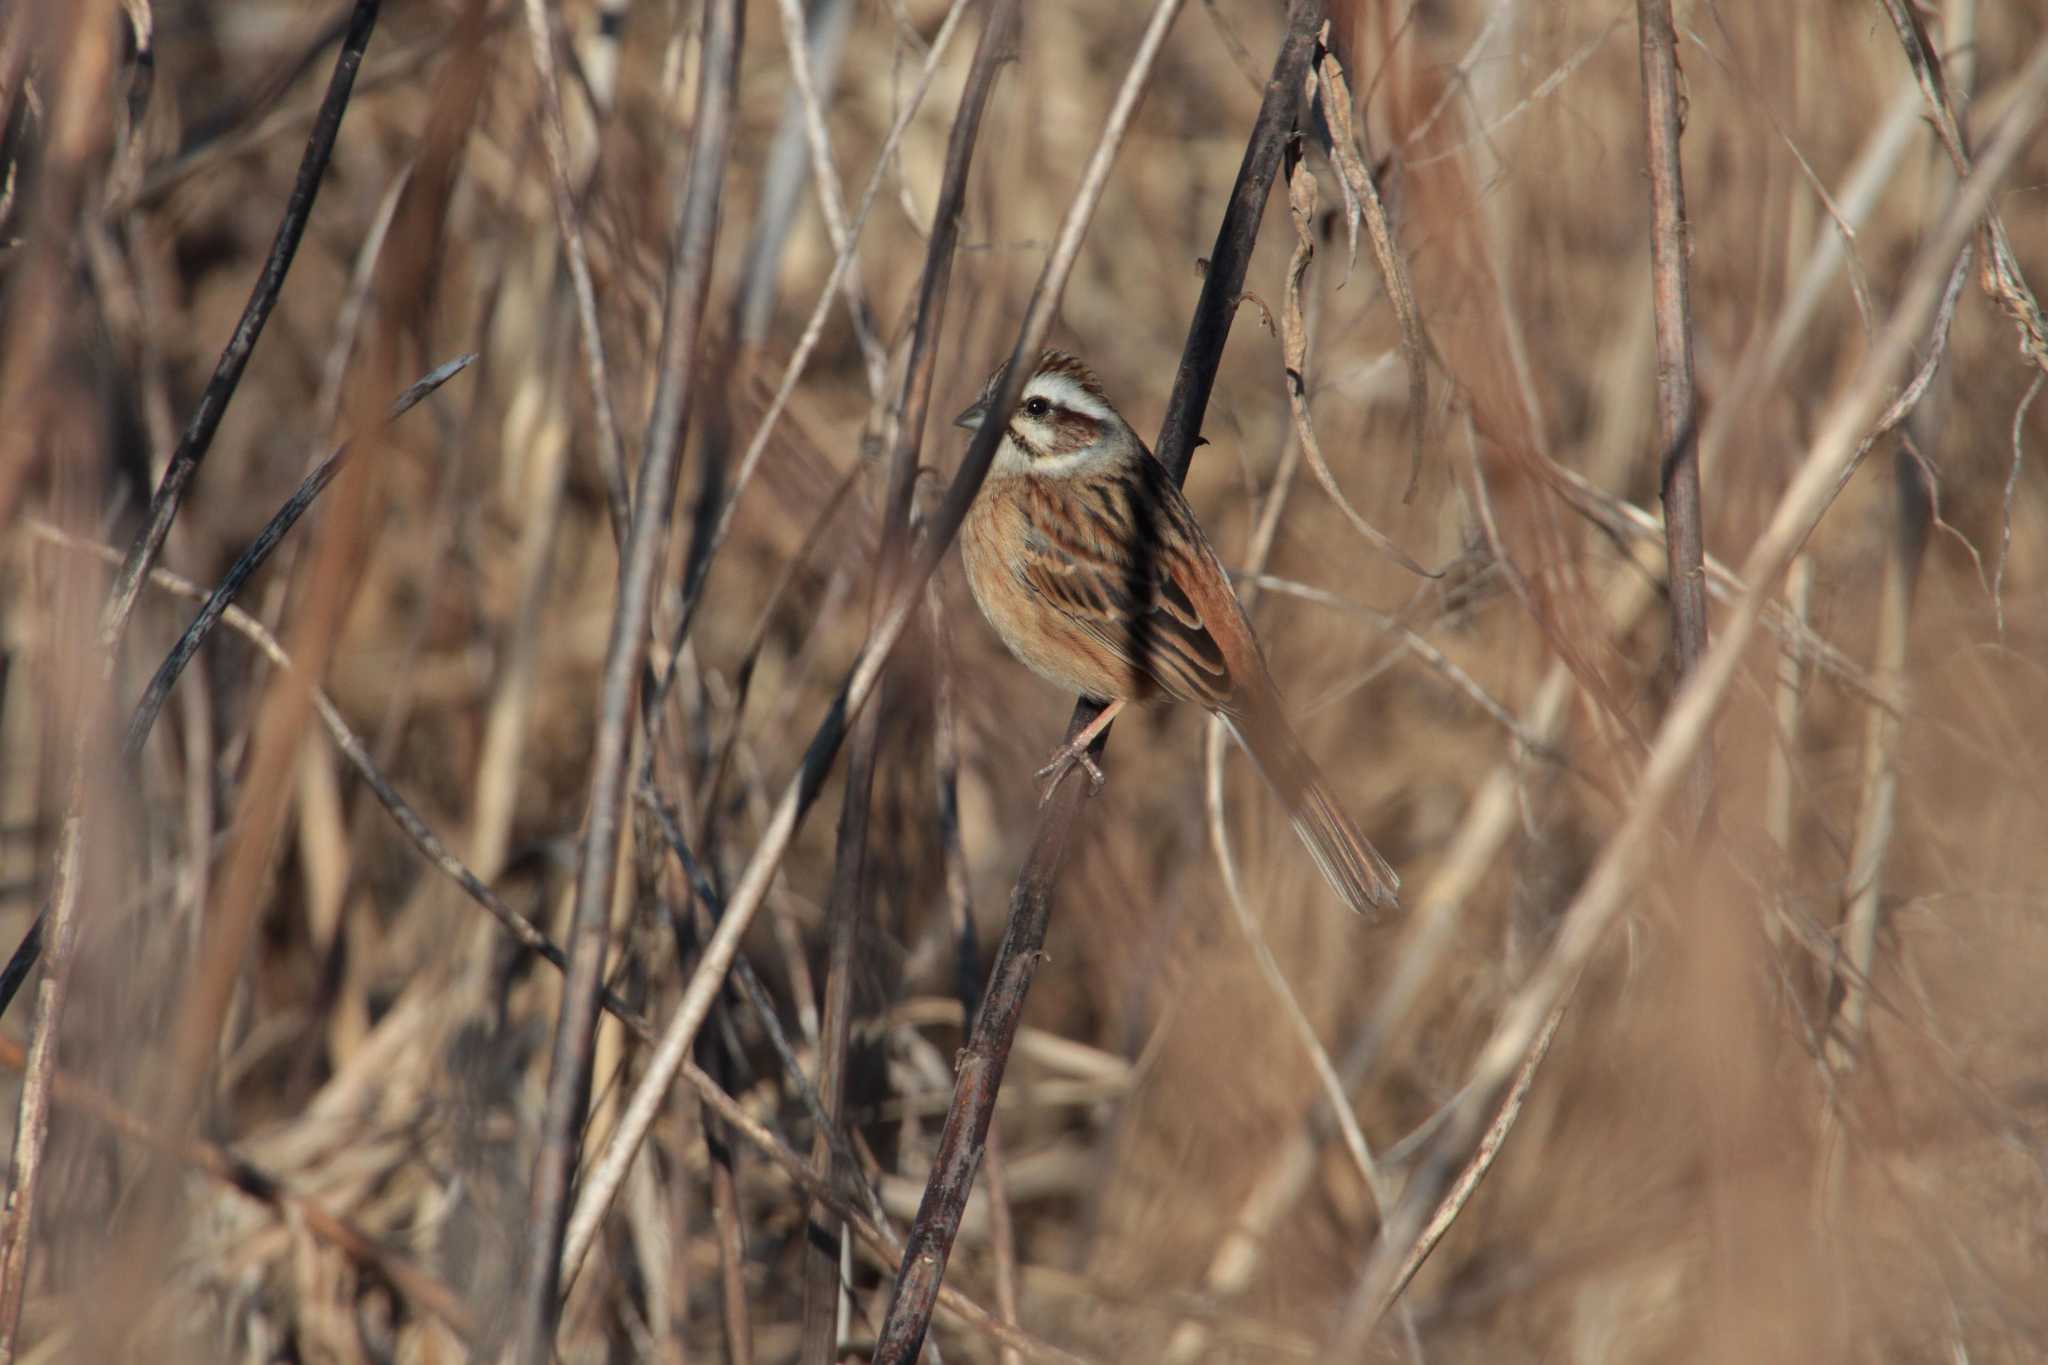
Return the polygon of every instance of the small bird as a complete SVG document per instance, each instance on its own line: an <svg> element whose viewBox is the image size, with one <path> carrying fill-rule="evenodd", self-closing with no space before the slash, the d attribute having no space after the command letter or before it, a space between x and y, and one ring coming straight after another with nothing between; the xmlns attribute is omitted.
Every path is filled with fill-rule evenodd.
<svg viewBox="0 0 2048 1365"><path fill-rule="evenodd" d="M1131 701L1195 701L1225 722L1287 809L1291 823L1335 891L1360 914L1395 904L1399 878L1337 804L1290 726L1256 638L1224 571L1174 479L1109 402L1093 372L1072 355L1047 349L1025 385L983 486L959 533L968 583L983 614L1013 654L1042 677L1107 707L1039 773L1049 792L1078 764L1098 789L1103 775L1086 751L1093 738ZM955 425L975 431L991 417L990 405L1004 372L1000 367Z"/></svg>

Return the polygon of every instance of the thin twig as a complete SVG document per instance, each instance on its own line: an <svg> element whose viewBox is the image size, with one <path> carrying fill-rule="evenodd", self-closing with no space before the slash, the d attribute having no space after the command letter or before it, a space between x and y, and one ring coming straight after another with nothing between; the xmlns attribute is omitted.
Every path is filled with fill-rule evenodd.
<svg viewBox="0 0 2048 1365"><path fill-rule="evenodd" d="M625 463L585 243L569 176L569 151L551 30L542 0L525 0L523 9L542 98L542 138L548 162L551 201L568 264L588 382L597 425L599 459L614 538L622 544L629 518Z"/></svg>
<svg viewBox="0 0 2048 1365"><path fill-rule="evenodd" d="M696 121L676 222L659 364L660 377L634 494L598 701L587 819L568 944L569 956L532 1185L528 1259L516 1308L515 1357L531 1365L546 1365L553 1357L562 1245L571 1207L571 1187L589 1095L592 1055L625 803L635 684L639 680L657 570L663 557L690 404L697 395L695 360L720 220L720 201L732 138L743 21L740 0L725 0L708 9Z"/></svg>
<svg viewBox="0 0 2048 1365"><path fill-rule="evenodd" d="M853 253L897 146L920 106L969 1L954 0L927 54L915 89L887 135L850 229L849 250L838 254L770 404L746 449L708 531L693 542L690 562L684 573L684 598L676 633L677 649L689 633L712 562L730 531L740 500L766 451L775 428L823 332L840 279L851 266Z"/></svg>
<svg viewBox="0 0 2048 1365"><path fill-rule="evenodd" d="M984 997L956 1066L956 1085L917 1217L912 1227L875 1352L876 1365L906 1365L917 1356L979 1163L1003 1073L1048 927L1051 901L1082 799L1080 784L1064 783L1041 810L1038 828L1011 899L1009 922ZM1287 29L1213 251L1155 452L1176 480L1184 479L1246 273L1252 245L1298 109L1322 14L1317 0L1295 0L1289 7ZM1121 120L1126 119L1177 7L1175 0L1161 0L1129 73L1096 158L1101 163ZM1037 342L1030 329L1049 293L1043 283L990 410L1007 411L1019 395L1025 366L1019 362ZM1068 725L1070 741L1093 719L1098 708L1083 700ZM1000 434L996 423L984 423L969 457L980 454L984 437ZM1092 748L1098 756L1108 736L1099 732Z"/></svg>
<svg viewBox="0 0 2048 1365"><path fill-rule="evenodd" d="M49 959L40 988L17 1123L4 1225L0 1225L0 1361L13 1359L26 1287L28 1256L49 1117L49 1093L73 947L78 933L79 886L86 829L86 779L98 714L142 578L160 550L190 480L207 451L285 279L332 152L357 71L377 17L379 0L357 0L349 19L336 65L273 243L245 309L152 500L147 523L135 541L102 609L99 641L104 658L87 703L79 708L66 791L66 818L59 842L48 930L31 934L38 949L48 943ZM85 85L101 56L84 62L66 87L67 107ZM76 41L97 51L100 42L82 25ZM83 116L71 110L69 122Z"/></svg>
<svg viewBox="0 0 2048 1365"><path fill-rule="evenodd" d="M1388 1222L1362 1277L1359 1296L1368 1304L1384 1303L1439 1200L1449 1170L1477 1148L1490 1110L1594 952L1652 856L1663 847L1656 831L1735 680L1755 628L1787 565L1825 512L1896 376L1923 337L1947 278L2003 176L2031 136L2048 92L2048 40L2036 46L2019 78L2012 114L1915 260L1895 312L1841 396L1829 409L1805 458L1744 563L1742 577L1750 586L1659 728L1625 819L1609 838L1585 883L1562 917L1549 952L1507 1006L1473 1067L1473 1081L1438 1142L1447 1158L1414 1177Z"/></svg>
<svg viewBox="0 0 2048 1365"><path fill-rule="evenodd" d="M100 1089L60 1071L53 1075L53 1094L59 1105L86 1115L120 1135L179 1160L271 1211L281 1220L299 1220L315 1237L388 1281L412 1303L446 1324L459 1338L474 1345L478 1339L474 1318L454 1290L424 1267L380 1241L351 1220L330 1212L312 1197L294 1191L287 1182L225 1146L205 1139L174 1134L120 1106ZM27 1059L19 1043L0 1037L0 1065L19 1072Z"/></svg>
<svg viewBox="0 0 2048 1365"><path fill-rule="evenodd" d="M1951 277L1935 335L1908 390L1915 405L1893 457L1893 524L1886 548L1871 671L1881 687L1898 701L1897 709L1874 709L1867 713L1855 834L1843 883L1842 955L1847 966L1833 986L1838 1006L1830 1020L1823 1048L1824 1061L1839 1074L1854 1069L1861 1049L1870 1001L1865 986L1874 974L1885 867L1894 831L1913 607L1932 526L1939 521L1932 460L1945 414L1942 403L1922 404L1918 400L1947 351L1949 312L1962 283L1959 274ZM1967 99L1974 62L1965 55L1956 74ZM1966 52L1974 34L1952 30L1946 35ZM1949 166L1945 199L1953 200L1959 169ZM1966 4L1949 8L1950 23L1970 11Z"/></svg>
<svg viewBox="0 0 2048 1365"><path fill-rule="evenodd" d="M779 8L790 64L792 83L802 114L819 206L833 250L850 258L841 280L855 337L863 357L871 397L879 398L887 383L887 355L878 337L860 283L851 230L846 220L844 195L824 121L822 102L810 64L810 46L800 0L779 0Z"/></svg>
<svg viewBox="0 0 2048 1365"><path fill-rule="evenodd" d="M1014 9L994 11L977 48L952 132L920 282L908 356L893 416L894 437L878 541L880 561L873 606L875 610L895 597L908 555L912 496L969 176L985 108L1000 69L1014 57ZM849 757L828 914L828 974L820 1044L822 1087L828 1120L835 1129L840 1122L855 940L867 906L867 829L884 702L878 699L859 720ZM825 1244L811 1247L806 1281L803 1361L808 1365L828 1365L836 1355L836 1334L837 1264L825 1255L839 1230L825 1227ZM821 125L813 130L814 157L829 171ZM837 195L836 176L821 180L820 195ZM782 0L786 23L791 23L794 0ZM801 60L801 45L791 36L793 60ZM835 247L847 248L842 232L835 232Z"/></svg>
<svg viewBox="0 0 2048 1365"><path fill-rule="evenodd" d="M380 0L355 0L328 88L316 118L280 225L247 303L152 498L145 522L121 567L100 622L101 647L110 651L123 633L146 571L154 562L191 481L204 458L282 288L318 194L380 6Z"/></svg>
<svg viewBox="0 0 2048 1365"><path fill-rule="evenodd" d="M1394 1304L1427 1257L1451 1227L1494 1162L1519 1117L1529 1091L1559 1027L1570 998L1569 991L1552 1010L1530 1046L1490 1124L1436 1206L1389 1283L1378 1288L1378 1298L1354 1302L1337 1334L1330 1359L1352 1359L1361 1356L1372 1328Z"/></svg>
<svg viewBox="0 0 2048 1365"><path fill-rule="evenodd" d="M224 610L343 467L353 447L345 442L305 479L235 561L158 668L132 714L124 742L123 756L127 762L135 762L162 706L182 670L205 641ZM476 360L475 354L465 354L441 365L413 384L393 403L386 420L396 420Z"/></svg>
<svg viewBox="0 0 2048 1365"><path fill-rule="evenodd" d="M1698 443L1698 410L1694 386L1690 292L1690 238L1680 153L1684 107L1678 88L1676 45L1669 0L1638 0L1639 58L1650 195L1651 294L1656 340L1657 439L1660 454L1659 483L1665 518L1672 645L1677 689L1690 679L1707 647L1708 623L1703 570L1703 536ZM1689 835L1700 833L1708 817L1714 785L1711 743L1701 746L1688 779L1684 817Z"/></svg>
<svg viewBox="0 0 2048 1365"><path fill-rule="evenodd" d="M759 346L766 334L776 307L784 249L797 214L810 156L805 93L793 87L785 92L780 123L765 162L753 222L753 234L740 278L737 310L740 342L747 347ZM817 100L829 103L835 87L849 29L857 7L853 0L813 0L805 20L807 58Z"/></svg>

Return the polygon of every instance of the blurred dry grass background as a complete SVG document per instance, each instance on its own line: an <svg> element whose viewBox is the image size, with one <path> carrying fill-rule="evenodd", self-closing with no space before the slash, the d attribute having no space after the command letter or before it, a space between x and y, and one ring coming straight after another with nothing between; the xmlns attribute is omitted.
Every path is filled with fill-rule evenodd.
<svg viewBox="0 0 2048 1365"><path fill-rule="evenodd" d="M1590 971L1493 1174L1409 1292L1372 1354L1434 1362L2048 1359L2048 404L2024 405L2040 375L1973 274L1912 428L1941 517L1918 577L1902 670L1877 651L1887 551L1899 520L1896 439L1882 441L1821 524L1800 571L1817 648L1762 638L1716 732L1719 832L1709 854L1657 860ZM1350 1083L1357 1122L1397 1187L1424 1124L1457 1094L1502 1005L1618 823L1670 693L1660 551L1576 511L1555 470L1655 514L1651 312L1633 8L1570 1L1340 6L1336 29L1434 348L1429 425L1414 493L1397 331L1368 253L1346 276L1341 222L1323 224L1308 381L1317 434L1345 494L1374 525L1444 576L1418 580L1366 546L1291 452L1279 340L1240 311L1188 491L1227 564L1242 564L1268 499L1285 498L1255 613L1310 748L1404 880L1409 911L1372 927L1343 913L1238 755L1226 760L1226 822L1255 919L1317 1035ZM354 577L305 582L323 503L243 604L286 635L317 592L340 592L323 683L379 762L434 829L512 904L560 940L617 567L518 5L387 5L302 249L164 563L210 585L307 470L419 373L462 351L477 364L381 436L363 436ZM1094 1361L1338 1359L1332 1344L1378 1225L1360 1171L1328 1128L1311 1059L1235 924L1208 837L1203 720L1190 710L1129 716L1117 727L1105 793L1088 808L1000 1112L1019 1322ZM0 912L10 946L46 894L105 566L47 528L123 547L275 230L337 32L337 6L158 0L154 84L132 138L118 118L128 29L114 6L14 6L0 21L8 108ZM559 981L431 871L314 724L199 1110L201 1131L444 1283L485 1331L507 1316ZM1863 0L1679 7L1709 554L1738 564L1953 187L1881 10ZM392 1275L227 1183L60 1107L31 1266L31 1359L459 1359L465 1349ZM843 303L770 440L713 571L664 725L664 762L715 881L741 865L864 634L878 514L870 377ZM97 787L82 949L59 1052L66 1073L141 1115L160 1111L172 1020L206 966L224 847L273 674L224 630L169 703L134 780ZM1141 432L1154 431L1279 28L1274 6L1191 5L1171 38L1066 296L1055 338L1098 370ZM907 1219L949 1090L960 1030L950 891L932 776L942 649L914 635L892 695L875 814L876 898L856 985L871 1072L851 1100L887 1203ZM682 0L641 0L613 43L592 3L564 3L565 86L584 219L622 427L637 441L655 381L671 204L694 105L701 16ZM1001 77L976 158L933 410L962 407L1007 346L1145 16L1137 7L1029 5L1017 62ZM559 1336L562 1360L716 1360L727 1349L701 1112L680 1091L576 1285ZM1071 703L1012 663L942 571L957 706L960 825L984 971L1034 813L1031 774ZM896 347L913 297L975 11L942 58L861 239L857 284L882 347ZM947 8L937 0L811 6L849 21L826 110L837 172L855 203ZM711 332L739 326L790 85L778 10L748 5L735 153L712 294ZM839 780L829 784L748 947L808 1065ZM743 1144L735 1176L755 1358L795 1359L805 1208L785 1175ZM752 438L834 258L807 179L729 389L741 442ZM1946 0L1926 7L1980 145L2047 32L2035 0ZM1877 699L1894 699L1896 822L1882 841L1881 927L1860 1037L1844 1023L1837 975ZM656 1021L685 970L660 901L681 893L673 868L629 878L615 915L612 979ZM736 1000L715 1017L709 1062L750 1111L807 1153L811 1126ZM2048 139L2036 136L1997 201L2030 279L2048 278ZM1829 204L1856 221L1851 278L1827 272L1809 321L1763 372L1762 388L1719 406L1837 237ZM123 713L194 608L151 590L115 672ZM995 1304L998 1236L978 1198L948 1279ZM1294 236L1282 194L1270 204L1249 290L1276 311ZM593 1121L599 1131L637 1074L641 1052L613 1025L601 1037ZM95 149L74 167L47 141L75 87L100 98ZM892 1270L855 1255L849 1351L873 1332ZM683 547L703 496L693 452L656 629L672 626ZM941 1316L947 1359L996 1360L995 1346ZM943 473L957 434L934 421L923 459Z"/></svg>

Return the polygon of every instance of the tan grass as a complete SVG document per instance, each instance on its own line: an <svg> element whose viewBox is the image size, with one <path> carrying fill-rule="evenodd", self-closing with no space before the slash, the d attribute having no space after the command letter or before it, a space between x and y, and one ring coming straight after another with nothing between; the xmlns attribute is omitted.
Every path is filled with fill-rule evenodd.
<svg viewBox="0 0 2048 1365"><path fill-rule="evenodd" d="M1344 912L1234 757L1205 785L1201 717L1127 713L1085 814L1005 1090L1000 1128L1013 1266L977 1197L956 1248L933 1337L949 1360L2028 1360L2048 1355L2048 403L2022 404L2040 373L1973 266L1917 426L1943 522L1900 596L1893 436L1864 461L1804 541L1797 589L1762 579L1768 631L1728 656L1712 836L1687 854L1657 824L1609 845L1637 811L1672 702L1669 631L1659 590L1648 200L1632 7L1579 1L1334 7L1363 165L1384 203L1431 346L1423 461L1412 501L1403 331L1368 251L1348 274L1341 216L1321 236L1304 303L1315 336L1301 424L1291 409L1281 320L1295 236L1281 190L1270 205L1188 492L1221 553L1261 594L1256 622L1307 743L1409 894L1404 913L1367 927ZM599 412L589 381L598 342L629 472L645 452L669 233L699 82L700 6L627 8L607 114L583 82L610 61L590 0L543 7L565 38L558 143L521 5L386 4L297 262L162 562L200 584L214 582L307 470L426 368L476 350L479 363L377 439L355 545L322 501L240 604L317 661L305 717L259 718L280 674L241 634L221 632L178 684L131 778L90 745L78 939L29 1259L23 1358L445 1360L491 1340L513 1298L562 983L422 856L333 747L335 724L457 858L550 942L565 939L618 572ZM79 40L115 65L60 61L71 5L0 6L16 163L0 226L0 951L50 891L79 735L118 733L193 605L149 586L114 662L108 700L82 716L106 574L246 300L333 59L332 7L281 1L154 7L155 87L131 136L120 5L81 6ZM807 173L760 344L740 349L727 386L731 479L748 465L653 741L663 791L705 876L725 893L757 847L867 629L885 478L873 361L894 391L937 183L981 11L970 6L920 106L904 107L948 8L941 0L857 4L831 94L800 133L823 134L839 201L828 220ZM1899 304L1909 268L1961 181L1879 3L1677 7L1711 628L1716 640L1757 585L1752 551ZM929 1161L961 1037L955 907L971 905L984 973L1037 814L1032 774L1071 704L1012 663L942 566L958 850L937 799L935 645L915 621L879 732L870 822L871 917L852 984L854 1149L895 1228L854 1221L848 1350L871 1342ZM668 1098L593 1230L556 1339L561 1360L718 1359L723 1299L744 1298L754 1360L794 1360L802 1322L806 1192L786 1164L812 1149L813 1126L765 1031L735 992L717 996L688 1084ZM1277 5L1189 5L1169 37L1063 298L1053 340L1087 356L1140 430L1155 431L1277 33ZM999 81L969 191L921 459L944 481L962 446L944 419L1012 338L1144 24L1144 7L1027 4L1018 58ZM1337 1352L1388 1211L1433 1167L1431 1122L1454 1103L1602 858L1640 857L1629 885L1594 884L1609 899L1561 1030L1512 1135L1393 1318L1352 1355ZM689 884L650 818L629 832L607 983L629 1007L600 1037L586 1170L617 1128L691 964L677 960ZM740 940L800 1063L815 1075L840 779L835 771ZM706 346L724 345L791 74L787 5L753 0ZM2015 108L2023 64L2048 33L2034 0L1931 7L1930 36L1973 15L1974 62L1948 62L1972 156ZM2048 278L2048 137L2036 131L1991 201L2037 294ZM690 432L653 628L665 638L684 609L682 575L703 497L701 429ZM706 1123L733 1141L731 1200L743 1246L721 1264ZM551 168L581 226L595 331L581 325ZM1347 508L1303 477L1272 501L1308 422ZM1247 947L1234 892L1289 987L1284 998ZM1359 520L1443 578L1419 579L1360 536ZM248 951L219 956L221 913L252 915ZM1340 168L1311 152L1325 213L1342 213ZM834 241L860 221L857 269L834 275ZM1332 1078L1348 1091L1355 1140L1329 1120ZM815 309L815 349L776 399ZM877 349L864 351L848 300L864 302ZM35 984L4 1026L25 1042Z"/></svg>

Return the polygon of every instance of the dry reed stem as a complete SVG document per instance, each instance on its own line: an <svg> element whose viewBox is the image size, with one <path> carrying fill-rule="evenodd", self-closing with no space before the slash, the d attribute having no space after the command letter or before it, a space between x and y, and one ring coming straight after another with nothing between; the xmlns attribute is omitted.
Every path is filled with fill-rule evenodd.
<svg viewBox="0 0 2048 1365"><path fill-rule="evenodd" d="M1657 431L1660 493L1664 508L1668 565L1666 588L1671 605L1671 634L1677 686L1681 688L1697 668L1708 639L1698 441L1698 410L1694 384L1692 342L1694 324L1690 296L1690 235L1680 153L1683 117L1670 0L1637 0L1639 50L1651 211L1652 299L1656 340ZM1713 790L1713 756L1711 742L1700 748L1687 783L1684 817L1688 831L1698 834L1709 817Z"/></svg>
<svg viewBox="0 0 2048 1365"><path fill-rule="evenodd" d="M1047 931L1051 904L1082 797L1081 785L1062 782L1042 800L1038 826L1012 895L1008 923L983 999L956 1067L956 1087L878 1341L876 1365L905 1365L923 1348L932 1305L974 1182L1009 1052ZM1285 34L1208 265L1154 454L1177 481L1184 481L1240 294L1258 225L1298 109L1322 8L1315 0L1296 0L1289 6ZM1175 0L1161 0L1135 56L1088 174L1106 173L1112 133L1121 133L1178 6ZM990 411L1008 411L1020 394L1037 337L1054 267L1050 263L1027 313L1026 326L987 405ZM1104 708L1082 697L1066 729L1069 744L1088 731ZM1079 202L1063 225L1054 261L1078 244ZM1000 436L994 423L986 423L977 432L969 461ZM1098 758L1107 742L1108 729L1097 727L1091 750Z"/></svg>
<svg viewBox="0 0 2048 1365"><path fill-rule="evenodd" d="M1893 459L1894 525L1886 546L1871 672L1881 688L1898 702L1896 708L1873 708L1866 716L1861 795L1852 846L1843 886L1842 950L1848 969L1833 986L1840 998L1825 1039L1824 1061L1840 1074L1854 1068L1863 1044L1869 1001L1864 987L1874 973L1884 866L1893 839L1914 603L1932 523L1940 521L1933 488L1932 453L1919 449L1923 441L1932 446L1943 423L1940 408L1916 403L1927 382L1917 378L1907 391L1916 397L1914 426L1903 433ZM1948 40L1961 57L1956 75L1964 98L1968 98L1973 70L1971 4L1950 5ZM1948 350L1949 320L1944 316L1919 370L1929 381ZM1957 168L1951 167L1944 200L1955 197ZM1951 280L1950 295L1960 292L1960 277Z"/></svg>
<svg viewBox="0 0 2048 1365"><path fill-rule="evenodd" d="M570 155L552 33L543 0L524 0L523 12L541 95L540 126L548 165L550 197L559 235L565 250L597 434L597 449L614 540L623 548L630 514L624 454L587 252L569 173Z"/></svg>
<svg viewBox="0 0 2048 1365"><path fill-rule="evenodd" d="M0 1361L13 1360L25 1292L29 1248L49 1114L48 1088L54 1075L55 1049L78 926L80 863L87 821L83 806L93 745L90 738L140 583L169 531L192 475L208 449L281 289L312 210L378 10L377 0L357 0L318 116L276 236L247 304L152 499L146 522L116 577L102 611L98 641L106 661L79 717L47 935L50 951L37 1008L20 1105L4 1225L0 1225ZM61 188L76 181L97 116L88 104L108 75L109 52L91 39L88 11L80 10L72 39L88 54L68 72L53 132ZM29 953L45 936L33 930L17 953ZM45 231L68 231L69 213ZM20 380L10 355L10 379Z"/></svg>
<svg viewBox="0 0 2048 1365"><path fill-rule="evenodd" d="M587 1107L610 912L617 875L634 716L633 693L640 676L657 572L663 555L691 404L697 399L697 350L720 223L720 205L733 131L744 14L739 0L726 0L708 9L688 174L677 207L660 348L660 376L636 483L596 710L588 813L577 880L566 973L531 1193L532 1237L516 1306L515 1357L532 1365L546 1365L553 1355L564 1244L572 1208L571 1189Z"/></svg>
<svg viewBox="0 0 2048 1365"><path fill-rule="evenodd" d="M875 334L854 254L854 233L847 222L843 189L833 157L820 99L811 67L806 27L800 0L777 0L794 91L802 117L802 127L808 141L816 197L834 252L849 258L840 280L857 344L863 356L871 399L879 401L887 386L888 368L886 352Z"/></svg>
<svg viewBox="0 0 2048 1365"><path fill-rule="evenodd" d="M1770 749L1763 828L1788 870L1793 864L1794 846L1795 794L1802 781L1797 758L1804 744L1805 702L1811 673L1809 655L1793 637L1780 641L1774 704L1775 736ZM1804 554L1795 557L1787 571L1783 610L1790 621L1803 628L1810 618L1814 571L1811 557ZM1781 946L1785 930L1782 913L1775 909L1764 917L1766 931L1774 948Z"/></svg>
<svg viewBox="0 0 2048 1365"><path fill-rule="evenodd" d="M932 43L912 97L906 102L886 138L850 229L847 250L837 253L826 284L821 291L769 405L747 447L701 552L701 562L690 579L677 629L678 642L686 636L698 608L711 563L729 535L740 496L749 485L768 447L769 441L819 340L838 284L852 265L853 256L894 150L921 104L942 56L967 7L969 0L954 0Z"/></svg>
<svg viewBox="0 0 2048 1365"><path fill-rule="evenodd" d="M225 1146L205 1139L174 1134L121 1107L102 1091L61 1071L54 1072L52 1092L58 1104L82 1112L116 1133L200 1171L222 1185L274 1211L281 1220L299 1220L322 1241L387 1279L413 1303L447 1324L465 1343L476 1340L475 1324L461 1300L447 1284L409 1258L379 1241L350 1219L329 1212L320 1201L295 1190L287 1182ZM0 1066L22 1071L26 1064L26 1052L11 1040L0 1038Z"/></svg>
<svg viewBox="0 0 2048 1365"><path fill-rule="evenodd" d="M814 1172L810 1164L744 1109L715 1080L693 1063L684 1063L679 1075L720 1120L778 1167L809 1198L819 1201L847 1220L864 1243L886 1262L900 1254L901 1242L879 1220L879 1207L871 1190L862 1187L867 1207L852 1206L840 1191ZM315 689L314 702L338 748L365 779L389 794L400 828L420 845L422 853L497 918L523 944L560 971L565 965L564 955L463 866L376 771L366 749L325 694ZM998 1318L949 1286L941 1292L940 1308L1030 1360L1074 1360ZM221 618L283 671L296 668L290 658L262 624L243 609L230 604ZM30 521L29 529L50 543L119 565L120 555L110 547L79 540L45 523ZM648 1021L608 991L602 1006L642 1043L653 1043L656 1035ZM206 590L160 567L151 570L149 581L159 588L194 601L207 600Z"/></svg>
<svg viewBox="0 0 2048 1365"><path fill-rule="evenodd" d="M915 480L970 171L986 106L1001 67L1014 58L1016 10L1007 7L994 10L980 40L952 130L918 290L902 382L884 429L894 429L878 539L878 566L870 614L897 596L910 551L909 531ZM848 765L831 892L828 901L828 972L820 1042L821 1080L827 1127L818 1134L819 1160L830 1160L831 1132L841 1121L856 936L869 911L868 822L882 716L889 685L885 675L874 701L857 723ZM808 1257L803 1361L808 1365L828 1365L837 1355L839 1281L836 1259L814 1244ZM812 112L814 160L826 155L821 118ZM836 176L821 180L821 195L837 193ZM844 231L834 232L834 249L850 250ZM829 1226L820 1230L833 1242L840 1233ZM795 60L802 58L794 32L791 41ZM783 0L786 23L794 0Z"/></svg>
<svg viewBox="0 0 2048 1365"><path fill-rule="evenodd" d="M1660 727L1625 820L1608 839L1587 881L1564 914L1552 946L1527 983L1511 999L1473 1067L1473 1080L1428 1166L1417 1172L1360 1279L1359 1302L1384 1305L1450 1176L1477 1147L1492 1099L1522 1066L1554 1009L1569 997L1569 988L1604 936L1657 844L1656 825L1704 740L1738 672L1749 641L1777 580L1833 500L1896 373L1920 341L1956 258L1974 231L1997 184L2034 130L2048 86L2048 40L2030 54L2010 118L1960 189L1956 201L1918 254L1894 315L1840 397L1832 404L1797 472L1744 562L1742 576L1751 586Z"/></svg>

